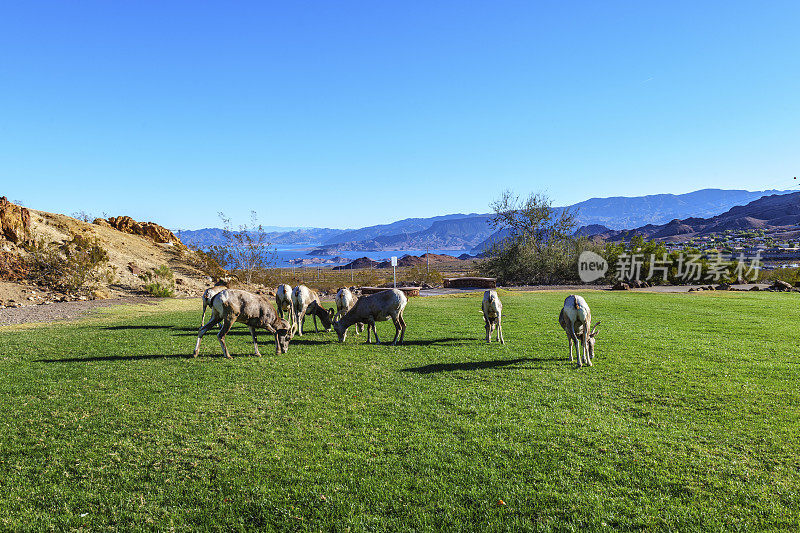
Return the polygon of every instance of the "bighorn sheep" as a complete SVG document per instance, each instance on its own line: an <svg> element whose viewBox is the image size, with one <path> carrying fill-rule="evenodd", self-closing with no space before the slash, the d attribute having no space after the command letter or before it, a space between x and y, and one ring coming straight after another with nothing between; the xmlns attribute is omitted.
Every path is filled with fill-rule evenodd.
<svg viewBox="0 0 800 533"><path fill-rule="evenodd" d="M206 307L211 307L211 303L214 297L220 292L228 288L226 284L219 284L205 290L202 296L203 307L203 311L201 319L201 327L205 322Z"/></svg>
<svg viewBox="0 0 800 533"><path fill-rule="evenodd" d="M295 323L297 326L298 335L303 336L303 323L307 314L311 313L314 319L315 331L318 332L317 319L319 317L326 332L330 331L335 310L322 307L318 294L304 285L299 285L293 289L291 296L294 313Z"/></svg>
<svg viewBox="0 0 800 533"><path fill-rule="evenodd" d="M255 328L262 327L274 335L276 344L276 354L287 353L289 344L294 332L294 328L285 319L279 318L271 303L261 296L237 289L224 289L213 298L211 303L212 313L210 321L200 328L193 356L198 357L202 336L219 322L223 323L217 335L226 358L231 358L224 339L235 321L248 325L253 341L256 356L260 356Z"/></svg>
<svg viewBox="0 0 800 533"><path fill-rule="evenodd" d="M407 303L407 299L404 293L397 289L391 289L359 298L353 307L338 321L333 324L340 342L344 342L348 327L356 323L361 322L367 324L367 343L370 343L370 328L375 335L376 343L380 344L375 325L375 321L384 321L391 317L396 329L393 344L397 344L399 334L399 343L402 344L406 326L403 316L403 311Z"/></svg>
<svg viewBox="0 0 800 533"><path fill-rule="evenodd" d="M588 365L592 366L597 331L600 321L591 329L591 311L584 298L578 295L571 295L566 298L559 316L559 323L568 336L570 356L570 361L573 362L572 347L575 342L578 356L578 366Z"/></svg>
<svg viewBox="0 0 800 533"><path fill-rule="evenodd" d="M357 300L351 291L347 288L342 288L337 291L335 298L335 303L337 308L337 312L334 316L334 320L338 320L342 318L346 312L350 310L355 304ZM364 325L360 323L356 323L356 334L360 334Z"/></svg>
<svg viewBox="0 0 800 533"><path fill-rule="evenodd" d="M286 312L288 316L288 320L291 324L294 320L294 310L292 302L292 287L287 284L282 284L277 287L276 294L276 307L281 318L284 318L284 312Z"/></svg>
<svg viewBox="0 0 800 533"><path fill-rule="evenodd" d="M486 342L490 343L491 331L496 328L497 332L497 340L504 345L504 339L501 326L502 310L502 304L495 290L486 290L482 302L482 309L485 322L486 336Z"/></svg>

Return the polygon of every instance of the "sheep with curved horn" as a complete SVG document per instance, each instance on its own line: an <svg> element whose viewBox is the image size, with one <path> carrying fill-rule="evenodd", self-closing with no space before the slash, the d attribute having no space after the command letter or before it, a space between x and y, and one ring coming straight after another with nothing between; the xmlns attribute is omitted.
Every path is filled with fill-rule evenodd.
<svg viewBox="0 0 800 533"><path fill-rule="evenodd" d="M367 343L370 343L370 329L374 333L377 345L380 343L375 326L375 321L384 321L391 317L396 329L393 344L398 344L398 334L399 336L399 344L402 344L406 326L403 316L403 312L407 302L407 298L403 292L397 289L390 289L359 298L355 305L338 321L334 323L334 328L341 343L345 341L348 327L359 322L367 324Z"/></svg>
<svg viewBox="0 0 800 533"><path fill-rule="evenodd" d="M249 327L252 338L256 356L260 356L257 343L256 328L260 327L265 329L274 335L276 346L276 355L287 352L289 343L293 336L294 328L286 320L279 317L270 302L259 295L236 289L225 289L212 298L212 313L210 321L200 328L193 357L198 357L202 337L210 329L222 321L222 325L217 336L226 358L231 358L225 342L225 337L235 322L240 322L245 324Z"/></svg>

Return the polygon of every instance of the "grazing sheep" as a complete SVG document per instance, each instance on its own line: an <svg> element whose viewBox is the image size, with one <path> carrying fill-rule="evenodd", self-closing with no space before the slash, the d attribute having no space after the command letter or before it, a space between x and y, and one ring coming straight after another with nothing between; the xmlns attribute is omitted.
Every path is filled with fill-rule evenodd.
<svg viewBox="0 0 800 533"><path fill-rule="evenodd" d="M221 321L222 325L217 335L226 358L231 358L224 339L235 321L248 325L253 341L256 356L260 356L255 328L260 326L275 335L276 354L287 353L289 344L294 332L294 328L285 319L279 318L271 303L259 295L236 289L224 289L213 298L211 303L212 313L210 321L200 328L193 357L198 357L202 337L209 330Z"/></svg>
<svg viewBox="0 0 800 533"><path fill-rule="evenodd" d="M334 320L338 320L355 305L357 299L349 289L345 288L340 288L335 295L335 303L337 308L337 312L334 316ZM360 334L363 328L363 324L359 323L356 323L356 334Z"/></svg>
<svg viewBox="0 0 800 533"><path fill-rule="evenodd" d="M284 312L287 313L290 324L294 321L294 310L292 302L292 287L287 284L282 284L277 287L276 294L276 307L281 318L284 318Z"/></svg>
<svg viewBox="0 0 800 533"><path fill-rule="evenodd" d="M211 303L215 295L227 288L227 284L221 283L205 290L202 296L203 307L203 311L201 319L201 327L205 321L206 308L211 306Z"/></svg>
<svg viewBox="0 0 800 533"><path fill-rule="evenodd" d="M299 285L293 289L291 298L294 311L295 323L297 326L298 335L303 336L303 326L306 315L310 313L313 317L315 328L315 332L318 332L317 319L319 317L325 331L330 331L335 310L322 307L318 294L304 285Z"/></svg>
<svg viewBox="0 0 800 533"><path fill-rule="evenodd" d="M375 335L376 343L380 344L375 325L375 321L384 321L391 317L396 328L393 344L397 344L399 334L399 343L402 344L406 326L403 316L403 311L407 303L407 299L404 293L397 289L391 289L359 298L353 307L338 321L333 324L340 342L344 342L348 327L356 323L361 322L367 324L367 343L370 343L370 328Z"/></svg>
<svg viewBox="0 0 800 533"><path fill-rule="evenodd" d="M591 311L584 298L578 295L572 295L567 297L559 315L559 323L568 336L570 357L570 361L573 362L572 348L574 342L578 356L578 367L585 365L592 366L597 331L600 321L591 329Z"/></svg>
<svg viewBox="0 0 800 533"><path fill-rule="evenodd" d="M490 343L491 331L496 328L497 332L497 339L504 345L504 340L501 323L502 313L502 304L495 290L486 290L482 302L482 309L485 322L486 336L486 342Z"/></svg>

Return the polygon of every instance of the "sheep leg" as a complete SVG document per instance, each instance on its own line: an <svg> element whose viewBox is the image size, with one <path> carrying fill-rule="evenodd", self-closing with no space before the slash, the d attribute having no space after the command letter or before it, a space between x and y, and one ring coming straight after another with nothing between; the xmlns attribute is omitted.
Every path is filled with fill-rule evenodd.
<svg viewBox="0 0 800 533"><path fill-rule="evenodd" d="M572 362L574 361L573 356L573 341L571 337L568 333L569 352L570 356L570 362Z"/></svg>
<svg viewBox="0 0 800 533"><path fill-rule="evenodd" d="M208 323L201 327L199 331L195 349L193 353L193 357L198 357L201 341L202 338L208 330L221 321L221 317L215 316L212 312L212 317Z"/></svg>
<svg viewBox="0 0 800 533"><path fill-rule="evenodd" d="M367 324L367 343L370 343L370 328L374 334L376 340L376 344L380 344L379 337L378 339L377 331L375 327L375 322L371 317Z"/></svg>
<svg viewBox="0 0 800 533"><path fill-rule="evenodd" d="M584 347L584 357L585 361L588 366L592 366L592 362L588 350L588 343L589 337L591 330L591 314L592 313L588 312L586 318L586 322L584 325L583 337Z"/></svg>
<svg viewBox="0 0 800 533"><path fill-rule="evenodd" d="M298 325L298 335L301 336L303 335L303 327L305 318L305 314L304 311L296 311L295 314L296 321Z"/></svg>
<svg viewBox="0 0 800 533"><path fill-rule="evenodd" d="M393 345L397 345L397 340L401 330L400 320L399 319L399 315L394 317L393 318L393 322L395 326L396 330L396 332L394 338L392 342Z"/></svg>
<svg viewBox="0 0 800 533"><path fill-rule="evenodd" d="M315 333L318 333L317 316L316 312L315 311L312 315L315 328Z"/></svg>
<svg viewBox="0 0 800 533"><path fill-rule="evenodd" d="M250 332L252 337L255 350L255 356L261 356L260 352L259 352L257 340L256 330L253 326L249 326Z"/></svg>
<svg viewBox="0 0 800 533"><path fill-rule="evenodd" d="M230 330L234 321L229 319L225 319L223 325L220 329L217 336L220 343L222 347L224 356L229 359L232 359L225 342L225 337Z"/></svg>
<svg viewBox="0 0 800 533"><path fill-rule="evenodd" d="M400 316L399 314L399 319L401 326L400 339L398 343L403 344L405 329L406 331L406 324L403 317L401 312Z"/></svg>
<svg viewBox="0 0 800 533"><path fill-rule="evenodd" d="M589 366L593 366L588 350L588 327L586 327L584 331L583 340L584 359L585 363Z"/></svg>
<svg viewBox="0 0 800 533"><path fill-rule="evenodd" d="M504 339L502 331L501 318L502 317L498 317L497 325L498 335L499 340L501 344L504 344Z"/></svg>
<svg viewBox="0 0 800 533"><path fill-rule="evenodd" d="M374 335L376 340L376 344L379 345L381 344L380 340L379 340L376 328L375 322L372 322L372 326L373 332Z"/></svg>
<svg viewBox="0 0 800 533"><path fill-rule="evenodd" d="M490 344L491 342L490 333L491 335L491 326L490 322L486 317L485 319L486 341L486 342Z"/></svg>
<svg viewBox="0 0 800 533"><path fill-rule="evenodd" d="M204 319L206 312L207 305L205 301L203 303L203 308L201 320L201 327L202 327L204 323Z"/></svg>
<svg viewBox="0 0 800 533"><path fill-rule="evenodd" d="M582 345L579 341L579 337L575 331L575 323L571 323L571 340L575 342L578 361L578 366L581 367L583 366L583 357L581 353L581 349Z"/></svg>

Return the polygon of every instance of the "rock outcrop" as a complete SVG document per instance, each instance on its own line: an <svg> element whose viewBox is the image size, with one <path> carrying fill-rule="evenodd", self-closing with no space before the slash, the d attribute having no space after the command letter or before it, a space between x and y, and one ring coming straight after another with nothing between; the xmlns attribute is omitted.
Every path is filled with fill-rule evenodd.
<svg viewBox="0 0 800 533"><path fill-rule="evenodd" d="M157 243L168 243L185 248L185 246L170 230L152 222L138 222L127 215L105 219L97 219L93 222L98 225L109 225L113 228L124 233L143 236Z"/></svg>
<svg viewBox="0 0 800 533"><path fill-rule="evenodd" d="M0 238L4 238L15 244L19 244L28 241L30 237L31 222L29 209L25 208L12 203L5 197L0 197Z"/></svg>
<svg viewBox="0 0 800 533"><path fill-rule="evenodd" d="M792 291L792 285L782 280L775 280L773 284L770 289L774 291Z"/></svg>

